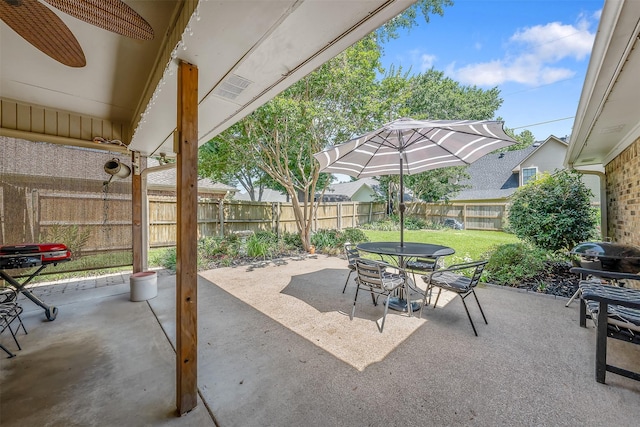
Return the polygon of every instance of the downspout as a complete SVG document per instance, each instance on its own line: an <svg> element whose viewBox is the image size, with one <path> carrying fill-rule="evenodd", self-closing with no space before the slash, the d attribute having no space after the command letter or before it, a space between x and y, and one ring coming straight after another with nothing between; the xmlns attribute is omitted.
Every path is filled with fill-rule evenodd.
<svg viewBox="0 0 640 427"><path fill-rule="evenodd" d="M147 176L149 173L158 172L165 170L176 168L176 162L167 164L145 168L141 173L142 212L142 271L148 271L148 266L149 238L149 229L150 225L149 214L149 207L147 187Z"/></svg>

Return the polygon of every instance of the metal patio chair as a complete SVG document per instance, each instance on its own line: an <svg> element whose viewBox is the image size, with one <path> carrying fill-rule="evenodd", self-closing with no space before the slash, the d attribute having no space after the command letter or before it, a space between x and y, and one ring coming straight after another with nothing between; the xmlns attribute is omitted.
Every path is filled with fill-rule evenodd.
<svg viewBox="0 0 640 427"><path fill-rule="evenodd" d="M454 265L444 269L437 270L421 277L427 285L424 297L423 304L421 308L420 317L422 316L422 310L426 304L430 304L431 294L434 287L438 287L438 294L434 303L434 310L437 305L438 300L443 289L456 293L460 296L475 335L478 336L476 329L464 299L469 295L473 295L477 303L485 323L488 324L487 320L478 299L474 289L478 283L487 261L484 260ZM469 276L464 275L463 272L468 272Z"/></svg>
<svg viewBox="0 0 640 427"><path fill-rule="evenodd" d="M374 305L377 305L377 301L380 296L386 296L384 311L382 322L378 327L380 332L383 332L384 325L389 305L389 299L397 290L405 285L406 279L406 274L400 268L399 273L389 273L386 268L394 268L390 265L383 262L359 258L355 260L356 268L356 282L357 286L350 318L352 321L355 314L356 304L359 290L369 291L374 299Z"/></svg>
<svg viewBox="0 0 640 427"><path fill-rule="evenodd" d="M440 257L427 258L420 258L412 259L406 262L405 266L405 270L412 273L414 282L416 282L416 273L422 275L432 272L439 268L439 261Z"/></svg>
<svg viewBox="0 0 640 427"><path fill-rule="evenodd" d="M23 309L17 302L17 292L10 288L0 288L0 334L8 329L12 336L19 350L22 350L16 336L19 330L21 326L26 335L27 333L26 329L20 317ZM15 357L14 353L0 343L0 348L8 354L10 358ZM12 329L11 325L17 318L19 324L15 331Z"/></svg>
<svg viewBox="0 0 640 427"><path fill-rule="evenodd" d="M356 261L360 256L359 252L355 245L350 243L345 243L344 248L345 254L347 258L349 271L342 293L345 293L348 282L350 277L352 273L356 271Z"/></svg>

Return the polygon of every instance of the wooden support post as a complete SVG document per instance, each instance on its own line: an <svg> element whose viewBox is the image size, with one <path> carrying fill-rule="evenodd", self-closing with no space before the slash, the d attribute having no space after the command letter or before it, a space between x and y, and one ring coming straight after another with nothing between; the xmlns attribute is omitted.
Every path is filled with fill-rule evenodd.
<svg viewBox="0 0 640 427"><path fill-rule="evenodd" d="M181 61L178 68L177 133L176 143L177 163L177 248L176 287L176 339L177 409L180 416L197 407L197 175L198 153L198 70L196 66Z"/></svg>
<svg viewBox="0 0 640 427"><path fill-rule="evenodd" d="M142 181L140 163L140 156L138 152L132 152L133 171L132 180L132 241L133 263L133 273L137 273L143 271L143 254L142 221Z"/></svg>

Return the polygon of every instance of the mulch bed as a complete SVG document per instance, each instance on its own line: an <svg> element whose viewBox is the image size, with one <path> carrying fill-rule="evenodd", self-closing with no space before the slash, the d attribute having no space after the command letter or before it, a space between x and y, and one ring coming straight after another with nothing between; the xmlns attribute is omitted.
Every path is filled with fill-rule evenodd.
<svg viewBox="0 0 640 427"><path fill-rule="evenodd" d="M579 276L568 271L573 266L569 263L557 262L549 262L547 271L542 272L530 279L523 281L518 288L526 289L537 292L570 298L578 290Z"/></svg>

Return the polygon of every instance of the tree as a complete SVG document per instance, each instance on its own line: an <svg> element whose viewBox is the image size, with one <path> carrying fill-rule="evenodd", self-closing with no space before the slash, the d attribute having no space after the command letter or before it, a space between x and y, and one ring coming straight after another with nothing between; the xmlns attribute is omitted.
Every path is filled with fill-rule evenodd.
<svg viewBox="0 0 640 427"><path fill-rule="evenodd" d="M499 96L499 90L495 88L485 90L472 86L465 86L445 76L443 72L432 69L412 77L407 82L409 89L403 92L404 106L397 109L416 119L449 120L463 119L468 120L486 120L492 118L503 101ZM465 166L443 168L424 172L420 174L404 177L405 188L411 189L414 199L430 202L446 200L466 187L458 183L468 176ZM386 189L389 181L397 181L398 177L381 178Z"/></svg>
<svg viewBox="0 0 640 427"><path fill-rule="evenodd" d="M376 70L379 66L379 53L373 37L369 36L321 67L245 118L242 122L243 141L247 141L242 153L249 156L280 186L290 195L298 231L305 249L309 249L313 211L317 205L313 203L317 188L325 188L331 178L328 174L320 176L318 163L313 159L313 154L322 150L328 142L344 141L348 139L376 115L379 108L368 96L377 94Z"/></svg>
<svg viewBox="0 0 640 427"><path fill-rule="evenodd" d="M475 86L465 86L447 77L443 73L432 68L424 73L415 75L411 81L411 96L408 102L408 107L412 117L418 119L445 120L486 120L492 118L497 110L501 106L503 101L499 96L499 89L495 87L488 90L484 90Z"/></svg>
<svg viewBox="0 0 640 427"><path fill-rule="evenodd" d="M518 134L512 129L505 127L504 129L506 133L517 141L517 143L498 151L511 151L520 150L528 147L532 145L535 141L535 137L531 131L525 130ZM502 120L499 117L498 120Z"/></svg>
<svg viewBox="0 0 640 427"><path fill-rule="evenodd" d="M389 73L382 80L378 79L378 73L384 73L380 61L382 43L389 38L396 38L398 28L409 28L415 24L417 15L422 13L427 21L430 13L443 14L443 7L453 4L451 0L420 0L384 26L352 46L322 66L246 117L239 123L215 138L216 143L225 147L214 147L215 160L212 165L227 166L238 152L249 165L255 165L267 174L276 184L286 190L292 201L297 226L304 248L309 249L313 210L317 205L313 203L317 188L325 188L331 177L319 174L319 166L312 155L331 144L339 143L383 123L390 111L399 112L404 106L407 79L402 77L400 71ZM246 171L242 176L255 176L254 172ZM212 176L218 173L210 169L207 175Z"/></svg>
<svg viewBox="0 0 640 427"><path fill-rule="evenodd" d="M587 240L593 237L596 227L596 214L590 203L591 192L581 180L581 175L574 171L564 170L552 175L547 173L519 188L512 196L508 215L509 227L518 237L543 249L556 251L567 250L579 242Z"/></svg>
<svg viewBox="0 0 640 427"><path fill-rule="evenodd" d="M241 123L236 123L225 133L214 138L199 148L199 174L218 182L233 186L241 185L247 192L252 200L261 200L264 189L267 188L267 182L268 175L254 162L252 157L246 155L246 150L241 149L251 143L244 138Z"/></svg>
<svg viewBox="0 0 640 427"><path fill-rule="evenodd" d="M465 166L450 167L437 169L414 175L405 175L403 179L405 187L405 191L409 190L414 201L417 200L426 202L447 201L452 196L468 186L459 183L469 177ZM395 187L399 188L399 176L384 176L379 178L380 188L388 189L390 183L396 183ZM397 193L393 196L397 197Z"/></svg>

